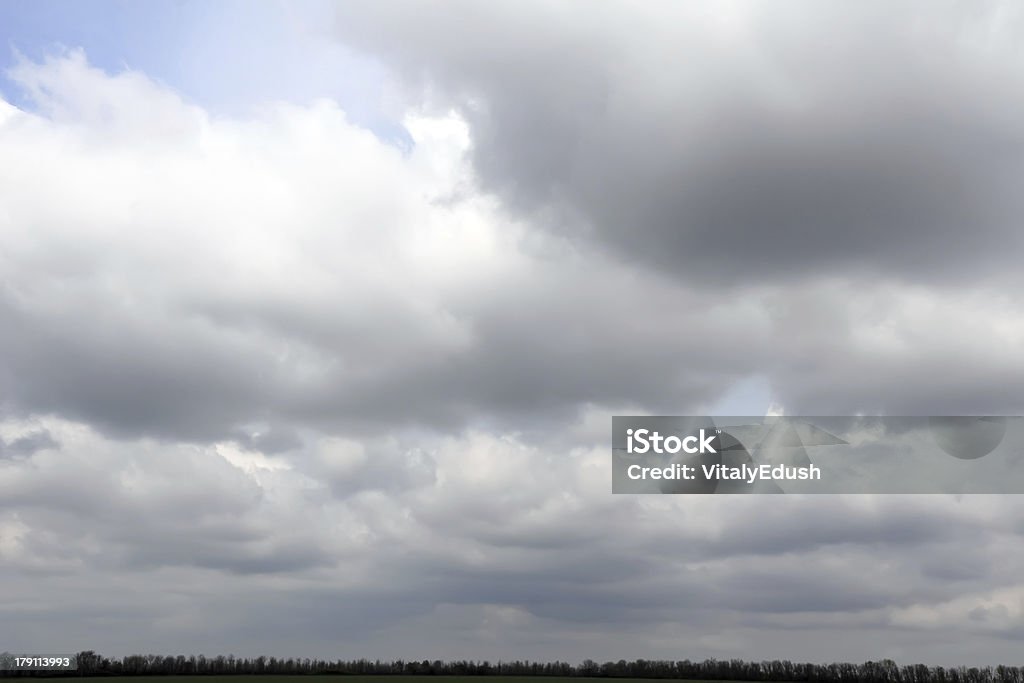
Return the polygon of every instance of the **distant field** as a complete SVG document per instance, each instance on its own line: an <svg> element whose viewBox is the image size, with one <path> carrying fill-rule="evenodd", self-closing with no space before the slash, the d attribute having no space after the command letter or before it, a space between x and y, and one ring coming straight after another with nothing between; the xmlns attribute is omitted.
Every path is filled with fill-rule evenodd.
<svg viewBox="0 0 1024 683"><path fill-rule="evenodd" d="M117 681L136 681L140 683L293 683L299 681L307 683L483 683L487 680L497 683L564 683L584 681L609 681L615 683L649 683L657 679L623 678L600 678L539 676L535 677L513 676L454 676L406 675L312 675L199 675L177 676L117 676ZM707 682L688 679L687 683L729 683L724 681Z"/></svg>

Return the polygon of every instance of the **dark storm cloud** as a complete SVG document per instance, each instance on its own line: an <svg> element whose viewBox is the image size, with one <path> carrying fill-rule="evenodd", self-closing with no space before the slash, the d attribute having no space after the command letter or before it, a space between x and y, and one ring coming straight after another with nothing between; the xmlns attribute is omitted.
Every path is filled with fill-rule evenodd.
<svg viewBox="0 0 1024 683"><path fill-rule="evenodd" d="M113 306L99 311L75 311L54 320L15 305L9 293L0 288L0 324L9 332L0 339L0 368L6 380L0 390L0 399L15 413L56 413L99 426L111 433L124 436L143 434L184 438L213 438L225 434L227 426L253 414L262 391L258 383L259 358L215 348L172 323L143 314L121 315Z"/></svg>
<svg viewBox="0 0 1024 683"><path fill-rule="evenodd" d="M1022 199L1016 187L1024 169L1024 81L1017 44L1024 30L1013 8L994 3L851 3L840 6L808 2L758 4L703 3L637 8L634 3L610 2L586 9L572 3L393 3L340 2L337 24L341 39L391 64L410 84L426 87L438 106L456 106L472 125L474 165L484 188L498 192L512 208L563 230L576 224L625 258L653 264L691 282L715 284L788 279L834 272L872 272L910 280L969 281L987 277L993 269L1014 270L1020 265Z"/></svg>

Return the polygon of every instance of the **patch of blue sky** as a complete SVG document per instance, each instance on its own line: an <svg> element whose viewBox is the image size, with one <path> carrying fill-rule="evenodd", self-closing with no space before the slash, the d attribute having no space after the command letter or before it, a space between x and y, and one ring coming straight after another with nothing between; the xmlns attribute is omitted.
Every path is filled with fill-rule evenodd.
<svg viewBox="0 0 1024 683"><path fill-rule="evenodd" d="M307 104L321 97L336 101L353 123L368 129L383 141L408 151L414 142L396 114L384 108L387 72L380 64L350 51L329 35L333 12L327 0L146 0L4 0L0 5L0 71L6 71L21 55L34 62L69 49L83 48L91 64L113 74L130 67L146 74L214 113L239 116L266 102ZM0 94L18 107L31 108L31 104L6 75L0 75Z"/></svg>
<svg viewBox="0 0 1024 683"><path fill-rule="evenodd" d="M731 386L728 391L713 404L708 410L708 414L714 416L765 416L773 407L771 386L767 376L759 374L742 379Z"/></svg>

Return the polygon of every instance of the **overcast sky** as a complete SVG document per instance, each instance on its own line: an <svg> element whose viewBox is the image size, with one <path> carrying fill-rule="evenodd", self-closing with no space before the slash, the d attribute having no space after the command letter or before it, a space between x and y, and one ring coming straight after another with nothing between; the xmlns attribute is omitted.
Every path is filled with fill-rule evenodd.
<svg viewBox="0 0 1024 683"><path fill-rule="evenodd" d="M1019 663L1024 637L1024 500L1006 497L755 497L611 496L611 414L1023 414L1024 393L1024 10L1015 2L670 2L488 0L320 2L6 0L0 9L0 649L435 659L787 658L813 661L891 659L938 664Z"/></svg>

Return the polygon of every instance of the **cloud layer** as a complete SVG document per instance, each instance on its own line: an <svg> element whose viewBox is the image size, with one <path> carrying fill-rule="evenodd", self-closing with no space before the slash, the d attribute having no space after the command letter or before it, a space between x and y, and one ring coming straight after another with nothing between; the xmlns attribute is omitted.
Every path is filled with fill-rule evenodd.
<svg viewBox="0 0 1024 683"><path fill-rule="evenodd" d="M589 13L561 4L441 5L339 5L338 38L386 64L407 90L409 150L384 144L330 101L267 104L246 117L216 115L136 71L103 73L77 51L19 64L9 75L33 106L0 105L0 575L7 587L0 637L8 649L225 652L331 656L597 659L715 657L926 660L943 665L1007 660L1020 650L1024 511L1012 498L695 499L611 497L607 442L611 413L707 413L724 401L767 410L744 386L764 382L774 404L790 413L1019 414L1024 408L1024 318L1018 296L1020 118L1018 22L1011 10L863 6L843 12L791 3L772 13L723 2L705 10L603 4Z"/></svg>
<svg viewBox="0 0 1024 683"><path fill-rule="evenodd" d="M498 2L487 7L460 1L439 6L398 2L339 4L338 30L342 38L395 65L411 85L426 89L437 102L459 107L474 131L473 163L483 185L528 215L555 216L554 229L591 231L608 249L695 283L718 286L753 280L782 280L843 270L916 281L963 282L995 269L1017 271L1022 244L1017 218L1022 209L1013 179L1021 173L1024 103L1020 88L1020 11L1007 4L859 3L837 8L799 0L770 6L731 2L638 8L627 2L609 2L584 13L572 2Z"/></svg>

